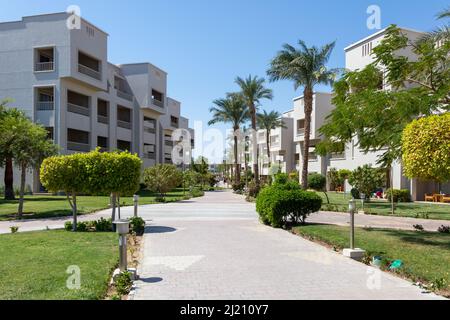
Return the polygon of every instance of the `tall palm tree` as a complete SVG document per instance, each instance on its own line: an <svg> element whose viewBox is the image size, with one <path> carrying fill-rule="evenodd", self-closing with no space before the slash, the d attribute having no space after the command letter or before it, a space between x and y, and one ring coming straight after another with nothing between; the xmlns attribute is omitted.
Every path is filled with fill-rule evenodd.
<svg viewBox="0 0 450 320"><path fill-rule="evenodd" d="M266 140L267 154L269 161L269 168L271 165L271 157L270 152L271 144L270 139L272 130L279 128L286 128L284 122L281 118L281 114L275 111L268 113L264 109L263 113L257 114L257 118L258 128L266 131Z"/></svg>
<svg viewBox="0 0 450 320"><path fill-rule="evenodd" d="M307 184L309 157L311 122L311 118L313 106L314 87L319 84L332 85L336 77L338 69L327 69L326 65L335 46L335 41L320 48L314 46L308 48L304 41L299 40L299 49L288 44L284 44L283 48L271 62L271 67L267 72L271 81L286 80L293 80L296 91L299 87L303 87L305 120L305 136L301 180L303 188L307 189Z"/></svg>
<svg viewBox="0 0 450 320"><path fill-rule="evenodd" d="M259 176L258 157L259 157L256 139L257 123L257 109L260 105L260 101L263 99L273 100L273 94L272 90L265 87L265 79L263 78L253 77L250 75L245 79L237 77L235 81L238 86L240 87L243 98L249 109L252 127L253 130L252 139L253 148L256 152L256 159L253 159L253 170L255 177L255 182L258 187L260 185Z"/></svg>
<svg viewBox="0 0 450 320"><path fill-rule="evenodd" d="M207 124L212 125L220 122L231 124L235 133L239 130L241 125L248 121L249 117L249 113L248 108L243 98L240 94L228 94L226 98L222 99L218 99L213 102L214 107L210 108L210 112L212 113L212 120ZM238 184L240 184L241 168L240 169L238 146L238 138L236 134L234 134L234 149L235 181Z"/></svg>

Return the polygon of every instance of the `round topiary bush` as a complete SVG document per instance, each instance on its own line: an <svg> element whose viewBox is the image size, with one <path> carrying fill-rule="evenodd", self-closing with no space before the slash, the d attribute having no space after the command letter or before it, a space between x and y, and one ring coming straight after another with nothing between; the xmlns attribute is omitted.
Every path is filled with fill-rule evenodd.
<svg viewBox="0 0 450 320"><path fill-rule="evenodd" d="M256 205L256 209L260 216L261 221L265 224L270 225L277 228L285 226L289 221L295 224L304 223L308 215L319 211L322 205L322 198L315 193L301 190L300 187L296 188L288 188L294 186L289 184L272 185L274 186L264 188L257 197Z"/></svg>
<svg viewBox="0 0 450 320"><path fill-rule="evenodd" d="M325 190L326 186L326 177L323 175L316 173L312 173L308 175L308 188L314 190L318 191L322 191Z"/></svg>

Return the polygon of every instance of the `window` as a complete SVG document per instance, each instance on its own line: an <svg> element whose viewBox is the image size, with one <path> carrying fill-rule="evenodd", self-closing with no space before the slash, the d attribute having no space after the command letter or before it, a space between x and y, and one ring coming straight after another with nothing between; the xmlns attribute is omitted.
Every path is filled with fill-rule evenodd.
<svg viewBox="0 0 450 320"><path fill-rule="evenodd" d="M54 128L52 127L46 127L47 133L47 138L50 140L54 140Z"/></svg>
<svg viewBox="0 0 450 320"><path fill-rule="evenodd" d="M305 130L305 119L299 119L301 120L297 120L297 134L299 135L304 134Z"/></svg>
<svg viewBox="0 0 450 320"><path fill-rule="evenodd" d="M108 144L108 138L106 137L98 136L97 139L97 146L101 148L101 151L107 151L109 147Z"/></svg>
<svg viewBox="0 0 450 320"><path fill-rule="evenodd" d="M35 72L36 72L54 71L54 49L53 47L51 48L40 48L35 50Z"/></svg>
<svg viewBox="0 0 450 320"><path fill-rule="evenodd" d="M171 126L174 127L178 128L179 124L179 119L177 117L171 116Z"/></svg>
<svg viewBox="0 0 450 320"><path fill-rule="evenodd" d="M362 56L364 57L372 54L373 45L372 42L370 42L368 43L363 45L362 48Z"/></svg>
<svg viewBox="0 0 450 320"><path fill-rule="evenodd" d="M132 151L131 148L131 142L127 141L119 140L117 140L117 149L121 150L122 151Z"/></svg>
<svg viewBox="0 0 450 320"><path fill-rule="evenodd" d="M85 152L89 152L90 150L90 133L88 132L83 131L74 129L68 129L67 132L67 149L72 151Z"/></svg>
<svg viewBox="0 0 450 320"><path fill-rule="evenodd" d="M41 88L37 88L36 95L36 110L41 111L49 111L54 110L54 88L52 87L43 87Z"/></svg>
<svg viewBox="0 0 450 320"><path fill-rule="evenodd" d="M101 80L101 61L99 60L89 56L79 51L78 56L78 71L83 74L98 80Z"/></svg>
<svg viewBox="0 0 450 320"><path fill-rule="evenodd" d="M122 128L129 129L131 129L131 124L132 110L130 109L119 105L117 108L117 121L118 119L117 125Z"/></svg>
<svg viewBox="0 0 450 320"><path fill-rule="evenodd" d="M90 115L90 98L87 96L68 90L67 94L68 110L70 112L88 116Z"/></svg>
<svg viewBox="0 0 450 320"><path fill-rule="evenodd" d="M105 124L109 124L109 104L107 101L99 99L97 104L97 108L98 122L101 123Z"/></svg>
<svg viewBox="0 0 450 320"><path fill-rule="evenodd" d="M86 26L86 34L87 32L88 36L93 37L95 36L95 29L90 26Z"/></svg>

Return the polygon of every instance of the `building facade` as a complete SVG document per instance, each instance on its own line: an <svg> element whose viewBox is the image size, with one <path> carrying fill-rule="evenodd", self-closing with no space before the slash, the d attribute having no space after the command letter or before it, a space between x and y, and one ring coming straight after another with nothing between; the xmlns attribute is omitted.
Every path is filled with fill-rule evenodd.
<svg viewBox="0 0 450 320"><path fill-rule="evenodd" d="M99 147L102 151L125 150L140 155L146 168L169 160L165 146L170 134L177 128L180 119L181 103L169 98L167 94L167 73L159 68L149 63L115 65L108 62L108 34L82 18L78 18L80 23L77 28L68 28L68 19L74 17L67 13L51 14L25 17L20 21L0 23L0 99L13 99L8 106L20 108L35 122L47 128L49 135L60 148L60 154L69 154L93 150ZM27 183L35 193L43 190L38 177L38 171L27 174ZM15 174L15 184L19 181L17 168ZM189 129L187 118L183 125Z"/></svg>

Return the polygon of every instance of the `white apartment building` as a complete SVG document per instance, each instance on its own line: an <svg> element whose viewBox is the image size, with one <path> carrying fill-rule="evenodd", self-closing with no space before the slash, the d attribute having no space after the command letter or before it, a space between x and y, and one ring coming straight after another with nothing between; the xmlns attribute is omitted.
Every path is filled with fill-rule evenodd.
<svg viewBox="0 0 450 320"><path fill-rule="evenodd" d="M80 17L80 28L68 28L67 21L71 16L67 13L56 13L27 17L19 21L0 23L0 100L8 98L14 101L8 106L22 109L33 121L46 127L50 136L60 148L60 154L67 154L90 151L99 147L103 150L127 150L140 156L147 167L169 160L164 146L169 134L179 126L181 103L167 97L167 73L159 68L149 63L115 65L108 62L108 34ZM43 191L38 178L38 172L28 173L26 184L35 192ZM17 185L19 172L16 168L14 180ZM185 117L184 125L189 130L188 121Z"/></svg>

